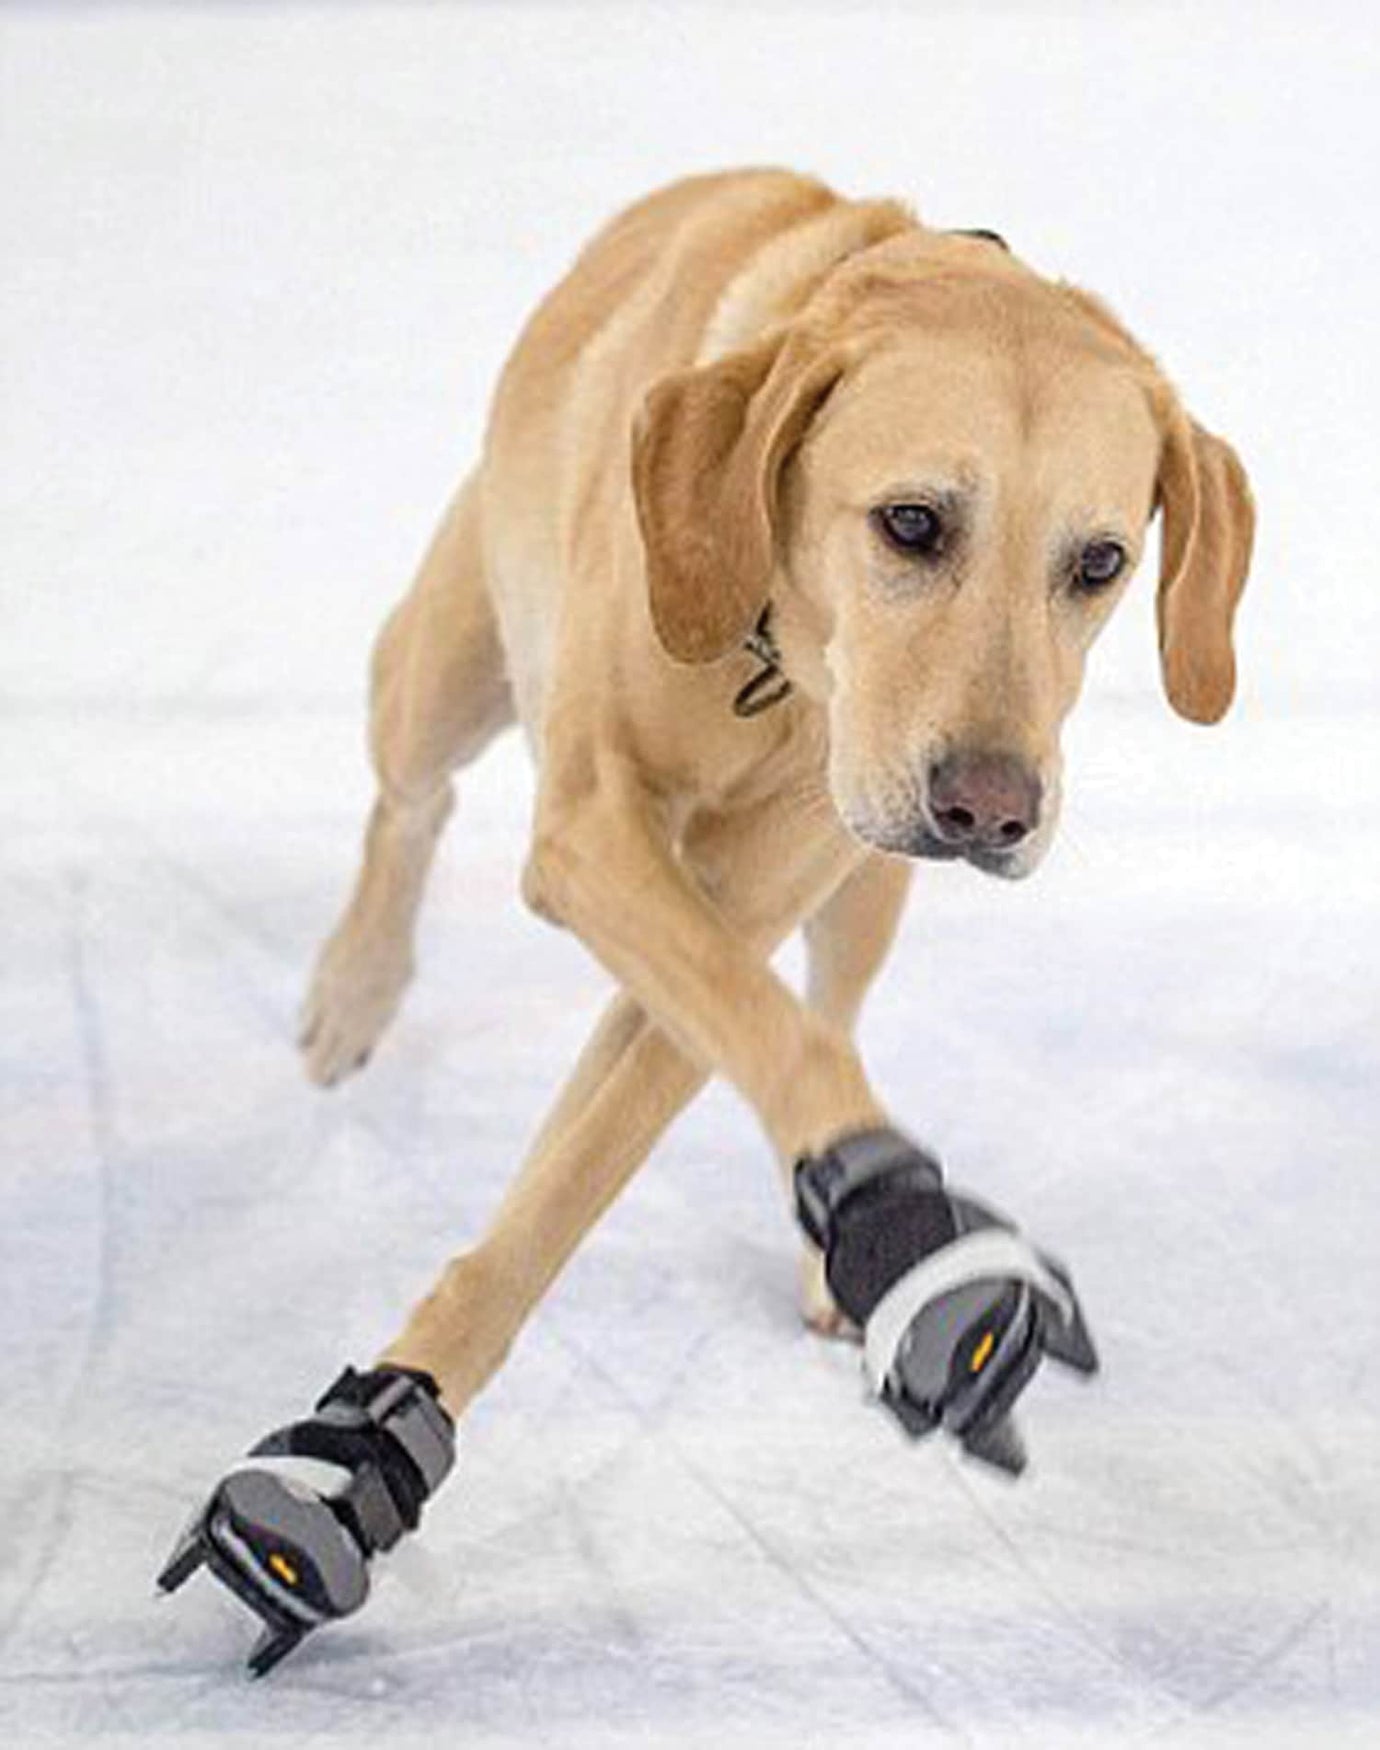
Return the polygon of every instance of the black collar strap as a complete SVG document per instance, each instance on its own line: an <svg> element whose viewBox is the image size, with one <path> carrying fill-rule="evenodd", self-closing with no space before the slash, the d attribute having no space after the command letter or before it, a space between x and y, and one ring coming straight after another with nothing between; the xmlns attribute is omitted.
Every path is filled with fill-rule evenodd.
<svg viewBox="0 0 1380 1750"><path fill-rule="evenodd" d="M985 228L954 229L950 234L964 236L989 242L1010 254L1010 247L1004 237L996 231Z"/></svg>
<svg viewBox="0 0 1380 1750"><path fill-rule="evenodd" d="M780 650L770 626L771 606L769 601L763 608L751 633L744 642L744 648L762 664L761 669L740 688L733 701L734 714L742 718L750 718L762 713L786 698L792 689L792 684L782 671Z"/></svg>

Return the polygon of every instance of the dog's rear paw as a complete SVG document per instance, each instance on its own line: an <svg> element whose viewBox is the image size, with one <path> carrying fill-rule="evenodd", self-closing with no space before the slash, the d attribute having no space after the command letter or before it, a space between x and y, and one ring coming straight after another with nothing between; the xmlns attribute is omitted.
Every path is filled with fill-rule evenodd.
<svg viewBox="0 0 1380 1750"><path fill-rule="evenodd" d="M410 956L404 951L362 953L348 942L335 937L324 950L301 1014L298 1042L309 1078L323 1086L332 1086L364 1066L397 1009L412 973Z"/></svg>
<svg viewBox="0 0 1380 1750"><path fill-rule="evenodd" d="M856 1343L861 1341L861 1333L857 1325L839 1309L827 1284L822 1253L809 1248L801 1255L800 1304L802 1320L810 1330L825 1338Z"/></svg>

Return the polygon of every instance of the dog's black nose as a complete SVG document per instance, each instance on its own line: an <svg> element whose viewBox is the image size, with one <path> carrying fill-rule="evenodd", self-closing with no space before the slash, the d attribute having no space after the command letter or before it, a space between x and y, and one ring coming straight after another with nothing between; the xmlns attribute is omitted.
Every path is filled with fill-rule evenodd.
<svg viewBox="0 0 1380 1750"><path fill-rule="evenodd" d="M953 753L931 767L928 779L929 809L938 837L958 847L972 847L1001 852L1014 849L1034 831L1039 819L1042 790L1039 778L1019 759L1012 755L970 751Z"/></svg>

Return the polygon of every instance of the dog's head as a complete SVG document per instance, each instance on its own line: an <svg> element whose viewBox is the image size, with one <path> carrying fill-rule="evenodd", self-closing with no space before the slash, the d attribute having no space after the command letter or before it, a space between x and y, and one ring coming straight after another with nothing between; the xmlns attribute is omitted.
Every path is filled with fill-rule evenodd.
<svg viewBox="0 0 1380 1750"><path fill-rule="evenodd" d="M1232 449L1190 419L1147 353L1089 296L1043 280L982 241L913 232L879 246L836 275L796 321L750 349L664 380L650 393L634 438L634 482L654 624L665 649L681 662L713 662L743 643L769 599L790 676L828 706L831 786L839 813L861 840L890 852L966 859L991 873L1018 876L1035 867L1052 837L1058 810L1061 726L1078 695L1087 651L1125 589L1156 508L1162 512L1159 630L1164 685L1175 710L1198 722L1215 722L1228 708L1236 679L1230 629L1248 565L1254 517L1246 477Z"/></svg>

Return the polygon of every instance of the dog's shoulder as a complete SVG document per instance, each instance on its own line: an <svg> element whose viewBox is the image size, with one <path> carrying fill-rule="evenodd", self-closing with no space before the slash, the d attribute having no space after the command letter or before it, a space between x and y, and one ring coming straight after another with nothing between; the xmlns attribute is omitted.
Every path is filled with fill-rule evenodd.
<svg viewBox="0 0 1380 1750"><path fill-rule="evenodd" d="M596 341L607 345L611 330L627 341L638 337L629 330L645 329L668 368L692 362L704 327L724 289L747 261L778 234L840 204L839 198L817 180L786 171L732 171L686 178L656 191L619 213L585 244L571 267L534 312L509 363L509 374L540 377L549 392L554 378L574 366Z"/></svg>

